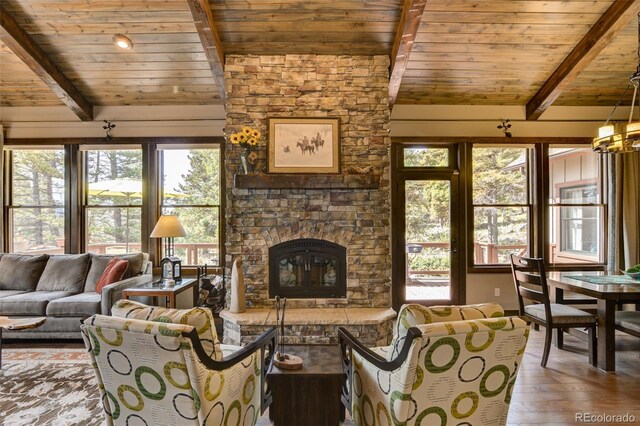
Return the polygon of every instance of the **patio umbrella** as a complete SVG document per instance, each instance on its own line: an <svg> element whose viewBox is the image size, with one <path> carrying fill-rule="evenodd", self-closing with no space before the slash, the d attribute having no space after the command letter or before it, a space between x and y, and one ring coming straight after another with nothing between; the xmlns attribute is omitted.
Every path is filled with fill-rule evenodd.
<svg viewBox="0 0 640 426"><path fill-rule="evenodd" d="M100 196L107 196L111 197L116 196L125 196L127 201L127 206L131 197L140 198L142 197L142 181L138 180L123 178L108 180L96 182L90 182L88 192L89 195ZM126 251L128 252L129 236L129 209L126 209L126 216L127 226L125 236ZM168 198L182 198L188 196L177 192L165 192L163 195Z"/></svg>
<svg viewBox="0 0 640 426"><path fill-rule="evenodd" d="M91 181L89 184L89 195L103 196L126 196L127 198L134 197L142 197L142 181L124 178L118 178L120 179L109 180L92 183ZM175 192L164 192L163 196L170 198L181 198L188 196L185 194Z"/></svg>

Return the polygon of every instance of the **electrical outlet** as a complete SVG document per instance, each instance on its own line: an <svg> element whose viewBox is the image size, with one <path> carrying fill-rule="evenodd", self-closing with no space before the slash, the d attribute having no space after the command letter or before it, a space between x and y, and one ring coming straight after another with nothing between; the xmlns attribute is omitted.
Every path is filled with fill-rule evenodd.
<svg viewBox="0 0 640 426"><path fill-rule="evenodd" d="M494 295L495 297L499 297L500 295L500 288L496 287L495 289L494 287Z"/></svg>

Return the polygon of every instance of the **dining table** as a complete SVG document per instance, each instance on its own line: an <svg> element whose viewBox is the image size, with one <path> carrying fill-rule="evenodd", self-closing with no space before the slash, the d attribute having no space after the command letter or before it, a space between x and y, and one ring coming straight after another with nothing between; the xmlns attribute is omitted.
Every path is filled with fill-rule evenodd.
<svg viewBox="0 0 640 426"><path fill-rule="evenodd" d="M550 296L553 303L575 303L575 299L566 298L565 291L575 293L595 299L597 322L597 366L604 371L615 371L615 313L619 304L627 304L640 303L640 280L635 280L627 276L609 272L587 271L573 271L569 272L547 272L547 281L552 290ZM588 302L586 299L579 302Z"/></svg>

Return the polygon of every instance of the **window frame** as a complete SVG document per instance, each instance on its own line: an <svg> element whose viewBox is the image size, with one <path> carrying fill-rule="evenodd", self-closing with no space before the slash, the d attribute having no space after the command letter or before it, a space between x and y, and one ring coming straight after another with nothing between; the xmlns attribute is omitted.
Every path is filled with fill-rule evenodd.
<svg viewBox="0 0 640 426"><path fill-rule="evenodd" d="M3 236L2 252L11 253L36 254L58 254L59 247L49 250L44 249L36 251L14 251L13 242L13 229L14 211L40 208L43 209L63 209L63 217L66 218L68 207L66 204L66 193L68 190L68 183L66 177L66 154L63 146L58 144L52 145L42 145L8 146L6 144L2 147L3 159L4 196L3 209L3 226L2 230ZM22 204L16 205L14 202L14 181L15 151L61 151L63 155L63 159L62 164L63 168L64 182L63 194L65 194L65 200L60 204ZM66 252L68 240L65 230L65 224L66 220L63 219L63 233L65 244L62 251Z"/></svg>
<svg viewBox="0 0 640 426"><path fill-rule="evenodd" d="M145 251L143 221L143 207L145 196L149 195L143 184L141 202L137 204L89 204L89 186L88 172L89 152L94 151L111 151L140 150L141 164L141 172L140 176L141 182L144 178L145 169L144 160L144 152L141 145L137 145L81 145L80 148L81 155L80 164L81 173L79 173L80 179L80 187L82 188L81 209L82 210L80 223L81 229L80 233L82 237L80 247L84 253L88 253L89 241L89 212L93 209L139 209L141 218L140 237L140 251Z"/></svg>
<svg viewBox="0 0 640 426"><path fill-rule="evenodd" d="M468 273L474 273L479 271L486 272L495 272L502 271L506 268L510 268L509 264L494 263L480 264L475 264L475 214L476 208L524 208L527 212L527 253L532 254L534 245L533 235L534 223L534 184L533 173L535 157L535 147L530 144L511 144L479 143L471 142L469 146L469 154L467 158L468 164L468 184L467 188L468 194L468 211L467 226L469 237L468 268ZM473 152L475 147L486 148L512 148L525 149L526 178L527 189L525 203L505 203L489 204L483 203L475 204L473 198L474 181L473 172Z"/></svg>
<svg viewBox="0 0 640 426"><path fill-rule="evenodd" d="M543 257L547 266L551 270L569 270L577 268L581 270L604 270L607 264L608 252L607 253L608 225L607 218L608 214L607 197L607 188L604 181L608 171L602 154L595 154L597 158L598 176L593 178L578 180L572 184L560 185L568 188L586 186L594 183L599 192L599 201L594 203L565 203L553 201L551 196L550 173L546 174L544 199L545 203L546 215L549 219L545 224ZM599 248L602 260L593 261L593 256L583 255L573 252L569 252L576 262L553 263L550 257L551 237L551 209L558 208L558 214L557 221L561 221L561 211L562 207L591 207L600 209L603 235L599 243ZM552 142L545 145L545 158L549 167L551 160L548 149L560 147ZM565 147L583 149L591 148L583 145L561 145ZM580 260L590 262L585 263Z"/></svg>
<svg viewBox="0 0 640 426"><path fill-rule="evenodd" d="M209 267L220 268L224 265L223 250L223 243L224 239L222 234L223 226L222 203L224 196L224 182L223 178L224 170L224 166L223 149L221 145L215 144L189 145L170 145L157 145L157 155L158 171L157 175L158 199L158 209L160 216L167 209L193 208L212 209L217 209L218 227L218 237L216 242L218 253L218 265L208 265ZM218 150L220 158L219 185L219 204L164 204L164 168L165 168L163 151L178 150L214 150ZM192 265L188 263L188 259L182 259L184 263L183 266L189 268L194 268L200 265ZM158 241L158 246L162 251L164 241Z"/></svg>

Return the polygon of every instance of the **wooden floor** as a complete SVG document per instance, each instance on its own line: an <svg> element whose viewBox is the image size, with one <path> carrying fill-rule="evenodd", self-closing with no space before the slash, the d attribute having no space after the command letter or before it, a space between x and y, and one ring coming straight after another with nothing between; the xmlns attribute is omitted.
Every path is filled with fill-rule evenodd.
<svg viewBox="0 0 640 426"><path fill-rule="evenodd" d="M588 364L587 343L565 333L565 346L562 351L552 346L546 369L539 366L544 342L544 328L539 331L531 331L530 337L513 394L507 425L568 425L589 423L577 421L576 416L580 414L619 416L627 415L635 417L635 421L626 424L640 424L640 339L622 333L616 334L616 371L607 373ZM599 422L589 422L593 424L624 424L613 417Z"/></svg>

